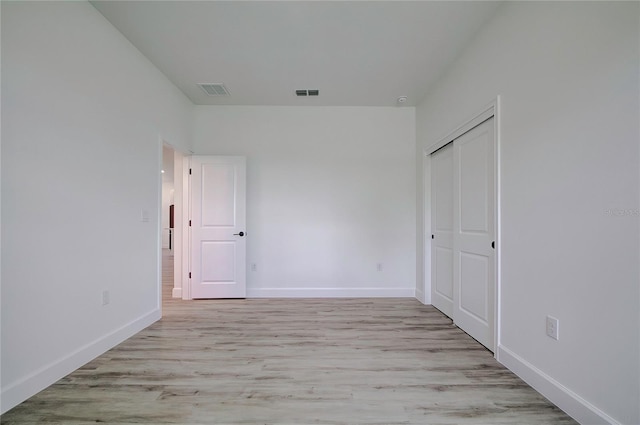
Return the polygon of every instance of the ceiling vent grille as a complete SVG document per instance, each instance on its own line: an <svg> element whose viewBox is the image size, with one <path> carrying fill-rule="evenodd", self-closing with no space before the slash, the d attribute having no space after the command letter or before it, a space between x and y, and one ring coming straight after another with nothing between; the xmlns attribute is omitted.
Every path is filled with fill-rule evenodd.
<svg viewBox="0 0 640 425"><path fill-rule="evenodd" d="M206 84L197 84L207 95L212 96L229 96L230 94L226 87L221 83L210 83Z"/></svg>
<svg viewBox="0 0 640 425"><path fill-rule="evenodd" d="M307 90L306 89L302 90L296 90L296 95L299 96L318 96L319 94L319 90L315 89L311 89Z"/></svg>

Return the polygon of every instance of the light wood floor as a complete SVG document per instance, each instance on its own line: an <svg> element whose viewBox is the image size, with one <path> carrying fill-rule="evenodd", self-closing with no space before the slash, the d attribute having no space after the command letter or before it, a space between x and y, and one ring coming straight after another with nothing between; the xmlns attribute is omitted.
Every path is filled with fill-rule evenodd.
<svg viewBox="0 0 640 425"><path fill-rule="evenodd" d="M170 299L170 282L164 291L164 318L2 416L1 424L82 424L97 423L120 424L539 424L567 424L575 422L493 359L492 354L452 324L450 320L435 309L411 299L260 299L186 302ZM170 269L170 258L166 256L165 268Z"/></svg>

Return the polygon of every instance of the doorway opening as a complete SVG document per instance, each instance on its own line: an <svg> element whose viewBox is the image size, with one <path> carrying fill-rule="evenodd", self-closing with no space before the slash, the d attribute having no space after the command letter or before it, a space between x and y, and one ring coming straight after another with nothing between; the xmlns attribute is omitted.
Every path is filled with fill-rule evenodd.
<svg viewBox="0 0 640 425"><path fill-rule="evenodd" d="M161 171L160 198L159 207L160 211L159 238L160 286L159 290L160 306L165 302L175 299L188 299L188 293L183 292L183 283L188 281L187 273L188 267L182 265L188 264L188 232L185 228L186 224L184 218L188 216L188 202L186 198L188 194L188 178L184 175L189 169L188 165L189 157L165 142L161 140L160 163Z"/></svg>
<svg viewBox="0 0 640 425"><path fill-rule="evenodd" d="M173 297L174 277L175 233L175 196L174 173L174 160L175 152L171 146L163 143L162 150L162 164L161 175L162 179L161 192L161 214L160 237L162 254L161 257L162 264L161 271L161 298L163 302Z"/></svg>

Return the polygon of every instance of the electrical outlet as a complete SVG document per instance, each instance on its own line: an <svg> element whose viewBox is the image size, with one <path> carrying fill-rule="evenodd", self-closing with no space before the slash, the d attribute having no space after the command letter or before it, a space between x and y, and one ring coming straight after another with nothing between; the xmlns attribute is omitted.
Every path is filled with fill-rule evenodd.
<svg viewBox="0 0 640 425"><path fill-rule="evenodd" d="M547 316L546 321L546 335L556 340L559 340L559 320L551 316Z"/></svg>
<svg viewBox="0 0 640 425"><path fill-rule="evenodd" d="M251 270L252 272L256 272L257 270L257 265L254 263L252 263L251 266Z"/></svg>
<svg viewBox="0 0 640 425"><path fill-rule="evenodd" d="M109 304L110 302L110 295L108 290L103 290L102 293L102 305L105 306Z"/></svg>
<svg viewBox="0 0 640 425"><path fill-rule="evenodd" d="M383 264L381 263L377 263L377 271L379 272L383 271Z"/></svg>

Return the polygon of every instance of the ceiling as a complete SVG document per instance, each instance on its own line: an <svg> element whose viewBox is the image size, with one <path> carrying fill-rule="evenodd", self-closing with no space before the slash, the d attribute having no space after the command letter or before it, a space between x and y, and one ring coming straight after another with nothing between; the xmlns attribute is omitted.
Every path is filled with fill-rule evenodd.
<svg viewBox="0 0 640 425"><path fill-rule="evenodd" d="M330 106L394 106L401 95L409 97L403 105L413 106L422 99L431 85L439 78L486 21L494 14L499 2L467 1L108 1L90 2L196 105L307 105ZM197 83L223 83L231 95L224 97L210 97L199 87ZM296 97L296 89L318 89L319 97Z"/></svg>

